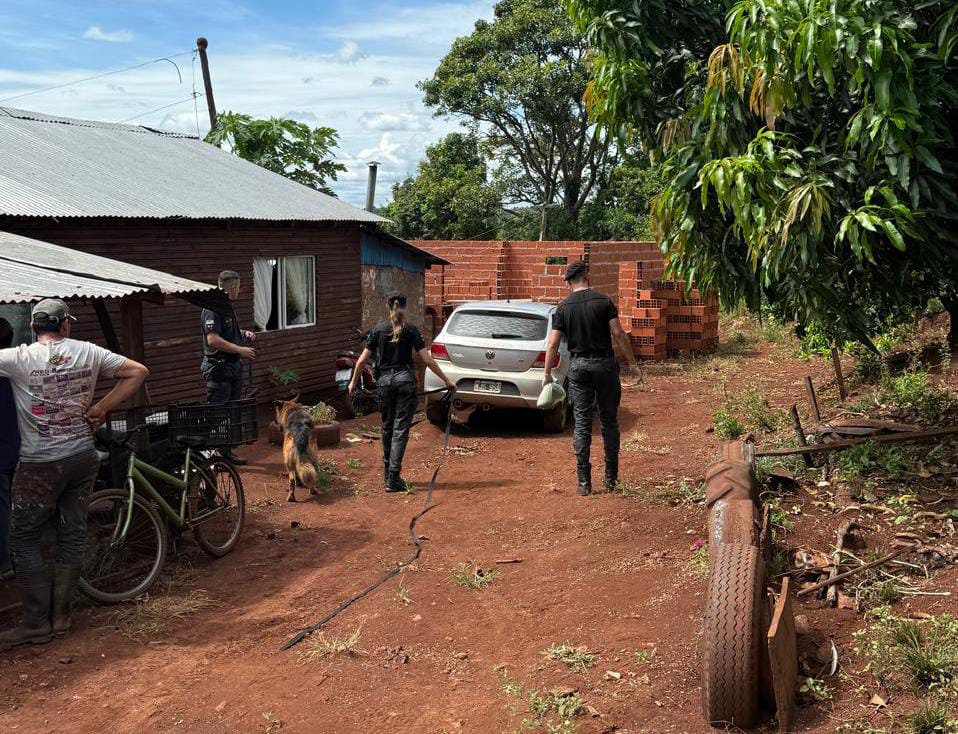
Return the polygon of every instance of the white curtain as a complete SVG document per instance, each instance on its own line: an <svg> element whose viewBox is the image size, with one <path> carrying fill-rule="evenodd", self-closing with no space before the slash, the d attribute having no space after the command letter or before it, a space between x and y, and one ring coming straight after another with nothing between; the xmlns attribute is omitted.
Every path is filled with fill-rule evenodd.
<svg viewBox="0 0 958 734"><path fill-rule="evenodd" d="M286 290L286 325L299 325L312 323L313 281L313 261L311 257L289 257L284 259Z"/></svg>
<svg viewBox="0 0 958 734"><path fill-rule="evenodd" d="M262 331L266 329L272 315L273 301L273 277L275 261L263 258L253 259L254 281L253 295L254 307L254 327L256 331Z"/></svg>

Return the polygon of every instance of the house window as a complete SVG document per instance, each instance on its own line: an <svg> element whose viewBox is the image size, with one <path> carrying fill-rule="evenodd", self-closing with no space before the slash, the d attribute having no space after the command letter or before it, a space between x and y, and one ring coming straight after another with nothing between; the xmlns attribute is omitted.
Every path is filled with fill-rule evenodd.
<svg viewBox="0 0 958 734"><path fill-rule="evenodd" d="M254 280L253 296L254 300L254 329L258 332L312 325L316 322L315 287L315 259L311 256L291 256L276 258L258 258L253 260Z"/></svg>
<svg viewBox="0 0 958 734"><path fill-rule="evenodd" d="M32 304L13 304L11 305L0 305L0 318L4 319L11 325L13 332L13 346L24 344L30 344L33 340L30 328L31 314Z"/></svg>

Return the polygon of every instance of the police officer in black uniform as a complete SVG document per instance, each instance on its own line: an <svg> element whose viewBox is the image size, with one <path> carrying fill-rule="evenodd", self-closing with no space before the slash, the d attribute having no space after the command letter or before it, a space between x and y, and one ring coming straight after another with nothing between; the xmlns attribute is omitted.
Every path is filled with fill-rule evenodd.
<svg viewBox="0 0 958 734"><path fill-rule="evenodd" d="M628 363L630 372L634 373L636 365L629 338L620 324L616 306L610 298L590 288L587 262L576 262L568 267L565 277L571 293L558 308L554 316L545 360L544 385L552 381L551 366L563 335L567 338L571 361L568 379L568 398L573 411L574 423L573 443L577 461L578 495L587 496L592 492L590 458L594 407L598 406L605 457L605 486L610 491L617 484L620 437L617 414L621 398L621 383L613 346L616 342Z"/></svg>
<svg viewBox="0 0 958 734"><path fill-rule="evenodd" d="M244 338L251 342L256 338L253 332L241 330L235 312L224 315L209 309L203 309L201 316L204 356L201 369L207 385L207 403L217 403L238 400L242 397L242 386L241 359L255 359L256 353L253 348L244 345ZM225 292L234 304L240 293L240 275L234 271L226 270L219 274L218 285ZM232 455L233 462L241 464L246 462Z"/></svg>
<svg viewBox="0 0 958 734"><path fill-rule="evenodd" d="M386 296L389 309L389 320L381 322L369 332L365 348L357 361L349 386L349 394L353 396L365 364L375 355L375 370L382 423L381 437L383 446L384 476L387 492L399 492L406 490L406 483L401 477L402 464L412 422L418 403L416 378L413 369L413 355L418 353L427 366L453 391L456 387L445 375L425 346L424 340L417 327L405 321L406 296L395 291Z"/></svg>

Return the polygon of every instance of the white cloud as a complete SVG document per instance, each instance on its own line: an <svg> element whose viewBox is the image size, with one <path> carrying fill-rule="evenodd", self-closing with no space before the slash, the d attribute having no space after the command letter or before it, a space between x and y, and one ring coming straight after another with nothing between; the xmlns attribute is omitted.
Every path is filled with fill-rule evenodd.
<svg viewBox="0 0 958 734"><path fill-rule="evenodd" d="M333 58L340 63L347 64L353 64L368 57L367 54L363 53L356 42L352 41L347 41L334 53Z"/></svg>
<svg viewBox="0 0 958 734"><path fill-rule="evenodd" d="M392 133L386 132L382 136L377 144L373 146L359 151L359 157L367 162L373 160L397 166L401 166L406 162L405 158L397 154L403 147L402 143L394 142L392 137Z"/></svg>
<svg viewBox="0 0 958 734"><path fill-rule="evenodd" d="M425 45L445 46L458 36L471 31L477 18L491 18L495 0L470 0L465 2L448 2L434 5L424 6L412 3L390 4L370 9L369 20L326 29L327 33L333 37L364 41L402 41L413 47Z"/></svg>
<svg viewBox="0 0 958 734"><path fill-rule="evenodd" d="M420 116L407 112L390 113L382 112L377 113L365 112L359 118L360 125L365 129L379 131L415 131L424 132L430 130L430 125Z"/></svg>
<svg viewBox="0 0 958 734"><path fill-rule="evenodd" d="M390 86L391 82L389 78L382 76L374 76L370 83L370 86L375 87L383 87Z"/></svg>
<svg viewBox="0 0 958 734"><path fill-rule="evenodd" d="M90 40L113 43L128 43L134 40L133 32L126 30L106 31L99 26L95 25L89 27L83 34L83 38Z"/></svg>

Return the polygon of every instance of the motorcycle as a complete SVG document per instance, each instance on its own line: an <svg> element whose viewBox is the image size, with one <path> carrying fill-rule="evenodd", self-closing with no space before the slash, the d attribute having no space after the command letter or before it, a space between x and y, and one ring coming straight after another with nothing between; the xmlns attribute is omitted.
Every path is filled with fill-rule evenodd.
<svg viewBox="0 0 958 734"><path fill-rule="evenodd" d="M340 352L337 356L335 364L336 368L335 378L337 386L340 392L340 403L339 414L343 419L348 419L374 412L377 408L377 395L375 373L372 359L365 364L356 390L352 397L348 395L348 386L361 352L351 351ZM365 343L369 334L355 327L357 341Z"/></svg>

